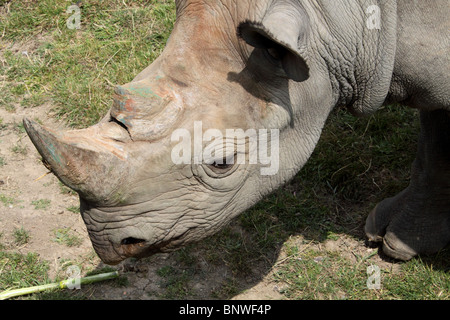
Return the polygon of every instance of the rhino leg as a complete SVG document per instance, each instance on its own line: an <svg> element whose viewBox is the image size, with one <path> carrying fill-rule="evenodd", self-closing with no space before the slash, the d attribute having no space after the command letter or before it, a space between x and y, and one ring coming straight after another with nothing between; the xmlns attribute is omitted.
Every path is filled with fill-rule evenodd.
<svg viewBox="0 0 450 320"><path fill-rule="evenodd" d="M370 241L383 242L383 250L387 255L400 260L408 260L419 254L429 254L437 252L450 242L450 112L442 110L427 112L421 111L421 131L419 142L418 152L412 168L410 185L395 197L384 200L375 207L366 220L365 232Z"/></svg>

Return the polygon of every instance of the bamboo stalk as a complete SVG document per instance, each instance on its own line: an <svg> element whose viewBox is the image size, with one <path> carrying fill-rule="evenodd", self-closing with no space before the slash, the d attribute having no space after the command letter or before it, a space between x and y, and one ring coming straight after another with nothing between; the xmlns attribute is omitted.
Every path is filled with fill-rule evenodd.
<svg viewBox="0 0 450 320"><path fill-rule="evenodd" d="M73 285L75 279L67 279L60 282L36 286L25 288L10 290L6 290L0 293L0 300L4 300L19 296L24 295L41 292L48 290L60 288L61 289L67 288L69 286ZM119 275L118 271L106 273L85 277L79 279L79 284L81 285L90 284L96 282L117 278Z"/></svg>

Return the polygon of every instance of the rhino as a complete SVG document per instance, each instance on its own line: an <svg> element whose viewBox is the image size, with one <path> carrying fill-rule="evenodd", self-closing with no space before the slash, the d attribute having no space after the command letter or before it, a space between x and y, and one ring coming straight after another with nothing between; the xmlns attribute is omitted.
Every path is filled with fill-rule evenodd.
<svg viewBox="0 0 450 320"><path fill-rule="evenodd" d="M57 131L24 118L26 131L44 160L59 179L79 194L81 213L95 251L105 263L114 265L130 257L139 258L176 249L214 234L238 215L287 182L302 168L315 148L327 118L335 107L345 107L356 116L371 114L384 105L398 103L420 110L421 128L416 158L412 166L410 185L397 195L382 201L367 216L365 232L369 241L379 242L387 256L402 260L439 251L450 242L450 155L449 6L447 0L411 1L405 0L176 0L176 23L161 55L129 83L115 87L110 110L98 124L84 129Z"/></svg>

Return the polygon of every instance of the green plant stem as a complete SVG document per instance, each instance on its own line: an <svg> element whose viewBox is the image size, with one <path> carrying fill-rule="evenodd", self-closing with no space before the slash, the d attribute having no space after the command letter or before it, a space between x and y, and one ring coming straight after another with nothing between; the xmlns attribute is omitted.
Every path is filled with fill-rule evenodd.
<svg viewBox="0 0 450 320"><path fill-rule="evenodd" d="M4 300L19 296L31 294L59 288L62 289L66 288L73 283L74 279L67 279L60 282L36 286L25 288L10 290L6 290L0 293L0 300ZM119 276L118 270L114 272L112 272L95 275L82 278L78 279L80 280L79 284L82 285L113 279Z"/></svg>

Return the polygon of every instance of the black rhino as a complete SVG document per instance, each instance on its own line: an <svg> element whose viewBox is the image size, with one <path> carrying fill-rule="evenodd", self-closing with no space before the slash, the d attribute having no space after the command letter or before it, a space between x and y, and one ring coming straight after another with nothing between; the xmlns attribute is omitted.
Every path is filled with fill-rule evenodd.
<svg viewBox="0 0 450 320"><path fill-rule="evenodd" d="M301 169L314 149L330 111L337 106L346 106L356 115L369 114L385 104L396 102L420 109L422 130L409 188L399 194L378 204L368 216L365 231L370 240L383 242L384 251L392 257L407 260L418 254L436 252L450 242L450 157L449 4L447 0L383 0L176 0L177 18L173 32L162 55L130 83L116 88L112 108L101 122L87 129L56 132L25 119L24 124L33 143L61 181L79 193L82 214L95 250L105 263L115 264L129 257L141 257L155 253L169 251L212 234L264 196L290 179Z"/></svg>

